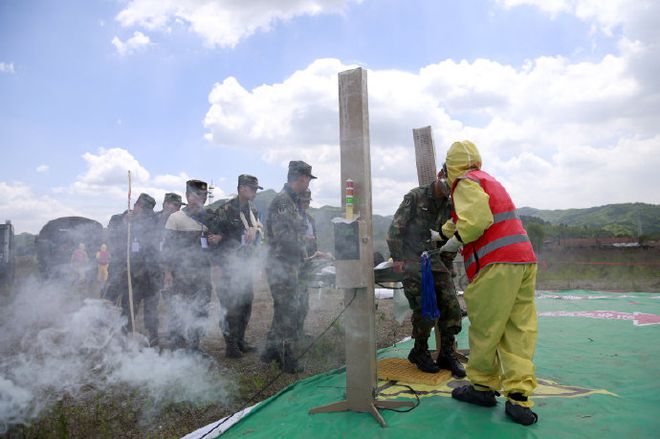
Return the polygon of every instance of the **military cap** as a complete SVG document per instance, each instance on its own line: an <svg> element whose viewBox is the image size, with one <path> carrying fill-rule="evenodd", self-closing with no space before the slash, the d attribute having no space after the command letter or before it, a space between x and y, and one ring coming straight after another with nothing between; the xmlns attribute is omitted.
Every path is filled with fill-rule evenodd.
<svg viewBox="0 0 660 439"><path fill-rule="evenodd" d="M303 161L289 161L288 174L291 176L296 176L305 175L309 176L313 179L317 179L312 173L312 166Z"/></svg>
<svg viewBox="0 0 660 439"><path fill-rule="evenodd" d="M186 203L182 202L182 198L179 194L173 193L166 193L164 197L164 203L168 202L181 205L186 205Z"/></svg>
<svg viewBox="0 0 660 439"><path fill-rule="evenodd" d="M205 181L198 180L192 179L194 180L189 180L186 182L186 186L187 190L191 190L197 192L208 192L208 185Z"/></svg>
<svg viewBox="0 0 660 439"><path fill-rule="evenodd" d="M153 209L156 204L156 202L154 198L149 195L145 193L141 193L137 199L135 204L138 204L144 207L151 209Z"/></svg>
<svg viewBox="0 0 660 439"><path fill-rule="evenodd" d="M311 190L307 189L301 194L300 193L299 199L304 202L312 201L311 200Z"/></svg>
<svg viewBox="0 0 660 439"><path fill-rule="evenodd" d="M245 174L241 174L238 178L238 186L248 186L257 189L263 189L263 187L259 186L258 181L258 179L254 176Z"/></svg>

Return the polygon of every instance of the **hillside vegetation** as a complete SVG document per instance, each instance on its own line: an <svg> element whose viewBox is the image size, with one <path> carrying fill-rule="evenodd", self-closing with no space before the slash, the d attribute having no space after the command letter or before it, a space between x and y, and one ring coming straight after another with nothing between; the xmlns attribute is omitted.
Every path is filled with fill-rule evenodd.
<svg viewBox="0 0 660 439"><path fill-rule="evenodd" d="M567 229L576 230L583 229L585 233L582 237L594 237L593 232L598 231L615 236L623 236L646 237L657 239L660 235L660 205L655 205L643 203L620 203L581 209L543 210L528 207L518 208L518 215L523 216L536 217L553 226L561 226Z"/></svg>

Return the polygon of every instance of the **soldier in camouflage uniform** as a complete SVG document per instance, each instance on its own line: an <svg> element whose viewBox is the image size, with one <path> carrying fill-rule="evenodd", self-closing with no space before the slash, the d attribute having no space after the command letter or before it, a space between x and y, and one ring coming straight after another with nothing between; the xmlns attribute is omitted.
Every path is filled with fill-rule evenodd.
<svg viewBox="0 0 660 439"><path fill-rule="evenodd" d="M131 222L131 242L130 247L131 281L133 296L133 308L136 314L140 304L144 301L144 320L150 342L155 345L158 343L158 308L159 298L157 281L159 272L157 249L157 236L155 232L155 215L153 211L155 204L154 198L145 193L141 193L136 201L131 212L127 211L112 216L108 225L108 235L113 257L110 262L108 286L105 297L114 303L121 296L122 308L122 314L128 319L127 330L132 331L132 324L129 314L130 307L128 291L127 256L128 223Z"/></svg>
<svg viewBox="0 0 660 439"><path fill-rule="evenodd" d="M244 353L257 350L246 342L245 333L251 314L253 298L253 279L256 251L256 247L259 243L263 232L256 208L252 202L256 195L258 189L263 189L258 183L258 179L250 175L243 174L238 177L238 195L221 205L215 212L220 230L223 237L217 248L215 262L220 267L220 279L216 286L219 302L227 313L220 321L220 327L226 343L225 357L238 358Z"/></svg>
<svg viewBox="0 0 660 439"><path fill-rule="evenodd" d="M292 346L296 337L296 330L299 326L300 300L299 276L301 267L306 257L305 237L306 227L301 214L299 197L308 188L310 181L316 177L312 175L312 167L303 161L290 161L287 182L280 193L274 198L268 209L266 225L266 235L269 246L268 263L266 269L269 284L274 303L274 312L272 324L268 335L266 348L261 357L263 362L277 361L282 369L288 373L295 373L303 370L293 355Z"/></svg>
<svg viewBox="0 0 660 439"><path fill-rule="evenodd" d="M200 340L204 332L212 290L210 248L216 246L221 241L222 236L211 231L209 227L212 223L212 215L206 212L203 207L208 195L208 183L198 180L189 180L186 184L187 207L171 214L167 220L165 227L165 236L163 246L162 262L164 271L164 286L168 293L168 325L171 347L199 351Z"/></svg>
<svg viewBox="0 0 660 439"><path fill-rule="evenodd" d="M428 349L428 338L436 322L423 317L421 311L421 270L420 257L423 251L436 250L436 243L431 241L431 230L437 230L450 216L450 201L448 197L448 189L441 180L437 180L428 185L416 188L407 193L395 214L389 230L387 240L395 271L406 272L407 276L403 283L405 295L413 312L411 319L413 327L412 336L415 340L415 344L408 357L409 361L425 372L434 373L442 369L448 369L459 378L465 376L464 368L454 355L455 337L461 330L461 310L456 294L451 274L451 268L455 254L431 253L431 266L440 316L438 321L441 335L441 348L435 364Z"/></svg>

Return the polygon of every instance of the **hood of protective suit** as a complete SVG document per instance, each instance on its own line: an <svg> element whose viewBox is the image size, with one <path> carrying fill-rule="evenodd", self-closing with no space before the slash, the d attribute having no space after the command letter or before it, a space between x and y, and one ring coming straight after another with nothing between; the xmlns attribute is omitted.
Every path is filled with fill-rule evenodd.
<svg viewBox="0 0 660 439"><path fill-rule="evenodd" d="M482 164L480 153L475 145L468 140L458 142L454 142L450 147L447 153L446 162L448 183L451 187L459 176L460 177L470 170L475 169L480 169Z"/></svg>

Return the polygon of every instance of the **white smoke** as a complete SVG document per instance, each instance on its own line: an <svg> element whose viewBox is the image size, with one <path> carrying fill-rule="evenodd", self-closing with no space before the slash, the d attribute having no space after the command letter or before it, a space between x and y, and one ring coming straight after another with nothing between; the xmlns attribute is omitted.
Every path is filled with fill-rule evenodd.
<svg viewBox="0 0 660 439"><path fill-rule="evenodd" d="M202 404L227 402L232 387L222 375L216 363L200 355L181 350L160 352L146 346L146 339L140 336L127 336L122 329L126 322L119 309L106 301L98 299L82 299L75 289L48 288L32 280L18 291L14 300L0 311L0 435L14 424L28 424L39 416L42 411L67 395L77 399L91 389L98 391L108 390L113 386L122 385L137 389L150 399L155 410L168 404L183 402Z"/></svg>

